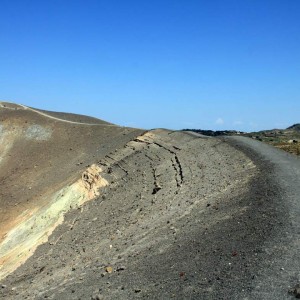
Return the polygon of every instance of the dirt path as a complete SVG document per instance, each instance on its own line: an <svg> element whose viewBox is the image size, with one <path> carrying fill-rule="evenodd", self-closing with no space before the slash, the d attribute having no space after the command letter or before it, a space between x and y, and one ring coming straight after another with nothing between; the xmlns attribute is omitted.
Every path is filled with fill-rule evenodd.
<svg viewBox="0 0 300 300"><path fill-rule="evenodd" d="M295 156L261 142L256 141L245 137L232 137L228 139L237 145L252 156L254 160L260 162L265 173L265 177L273 181L276 186L275 191L270 187L265 191L267 201L270 194L277 198L276 204L272 208L272 216L266 221L275 226L277 222L277 234L271 235L268 241L262 250L262 265L256 277L250 299L288 299L293 297L287 295L288 289L300 283L300 178L300 158ZM279 216L276 219L272 217Z"/></svg>
<svg viewBox="0 0 300 300"><path fill-rule="evenodd" d="M108 124L86 123L78 122L67 120L61 118L55 117L43 112L26 106L21 104L19 104L19 106L26 110L29 110L34 112L38 114L54 120L67 123L82 125L93 126L107 126L116 127L120 127L120 126L113 124Z"/></svg>

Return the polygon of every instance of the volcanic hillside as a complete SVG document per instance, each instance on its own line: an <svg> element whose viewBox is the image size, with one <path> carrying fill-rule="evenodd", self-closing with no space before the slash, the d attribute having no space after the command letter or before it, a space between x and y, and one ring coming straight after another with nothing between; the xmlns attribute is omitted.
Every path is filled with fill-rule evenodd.
<svg viewBox="0 0 300 300"><path fill-rule="evenodd" d="M277 213L273 211L276 188L269 177L270 171L263 171L267 164L254 161L256 156L241 149L235 142L218 138L205 137L191 132L181 132L159 129L148 131L118 126L93 118L71 114L49 112L18 105L2 102L0 108L0 182L0 298L9 299L127 299L139 298L156 299L243 299L255 285L254 276L264 266L260 257L266 244L276 232Z"/></svg>
<svg viewBox="0 0 300 300"><path fill-rule="evenodd" d="M32 109L28 107L1 102L0 110L0 140L0 176L1 180L0 201L0 243L0 263L4 265L0 269L0 278L16 267L34 251L36 245L46 240L48 235L57 224L61 222L63 213L72 207L76 207L97 194L96 188L107 183L100 178L94 178L101 170L100 166L94 165L98 160L134 138L143 131L117 126L97 119L78 115L47 112ZM77 182L83 176L82 181Z"/></svg>

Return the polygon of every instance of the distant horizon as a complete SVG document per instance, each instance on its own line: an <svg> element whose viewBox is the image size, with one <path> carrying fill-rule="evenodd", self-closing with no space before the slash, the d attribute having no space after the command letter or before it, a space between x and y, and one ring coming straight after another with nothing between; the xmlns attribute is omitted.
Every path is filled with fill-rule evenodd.
<svg viewBox="0 0 300 300"><path fill-rule="evenodd" d="M279 0L253 1L195 1L169 0L145 2L130 0L125 2L116 0L109 1L81 0L72 3L53 1L38 1L4 0L1 6L0 17L0 99L46 110L67 112L88 115L124 126L140 128L167 128L171 129L196 128L207 130L237 130L246 132L277 128L284 128L299 122L300 102L300 1L292 0L284 2Z"/></svg>
<svg viewBox="0 0 300 300"><path fill-rule="evenodd" d="M258 130L249 131L245 131L231 128L218 129L204 128L192 128L188 127L176 129L161 127L145 128L137 127L135 128L142 129L146 129L150 130L152 129L163 128L173 130L194 130L215 131L236 131L248 133L252 132L268 130L277 130L287 129L292 126L300 124L300 121L295 123L291 124L286 127L282 128L266 128ZM105 119L97 117L98 116L84 114L70 111L64 111L48 110L49 112L56 112L65 113L76 114L90 117L99 119L104 121L111 122L110 120ZM25 103L19 103L6 100L1 100L0 98L0 103L6 102L7 103L22 105L30 107L35 109L46 110L47 112L47 109L45 109L41 107L36 107L24 104ZM123 126L128 127L122 124L115 124L118 125Z"/></svg>

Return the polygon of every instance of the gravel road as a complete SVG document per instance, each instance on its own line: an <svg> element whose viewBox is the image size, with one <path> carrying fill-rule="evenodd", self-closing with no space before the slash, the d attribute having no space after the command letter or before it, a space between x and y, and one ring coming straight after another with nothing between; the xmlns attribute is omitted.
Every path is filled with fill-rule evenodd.
<svg viewBox="0 0 300 300"><path fill-rule="evenodd" d="M226 140L240 148L248 154L255 162L260 164L263 173L266 178L272 182L272 185L276 187L274 191L271 190L272 186L266 187L266 194L276 191L274 197L274 201L270 202L271 215L266 215L267 222L274 224L274 234L270 235L263 248L262 258L263 262L262 265L257 271L256 278L249 299L285 299L294 298L295 295L288 296L287 291L294 288L300 281L300 159L295 156L261 142L251 139L243 137L231 137ZM274 218L270 217L274 214Z"/></svg>

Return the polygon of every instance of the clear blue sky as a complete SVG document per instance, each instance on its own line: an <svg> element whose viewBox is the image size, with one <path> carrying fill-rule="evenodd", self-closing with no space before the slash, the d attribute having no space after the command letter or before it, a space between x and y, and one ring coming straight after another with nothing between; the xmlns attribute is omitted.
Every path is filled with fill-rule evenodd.
<svg viewBox="0 0 300 300"><path fill-rule="evenodd" d="M0 7L0 99L45 109L87 114L118 124L146 128L163 127L175 129L189 128L254 130L288 126L300 122L300 0L294 0L200 0L102 1L50 0L46 1L1 0Z"/></svg>

